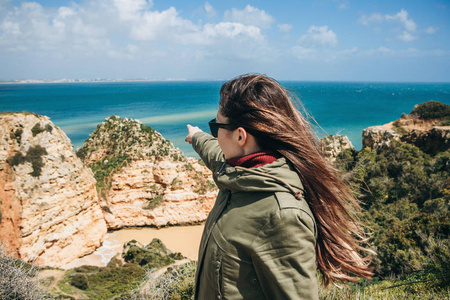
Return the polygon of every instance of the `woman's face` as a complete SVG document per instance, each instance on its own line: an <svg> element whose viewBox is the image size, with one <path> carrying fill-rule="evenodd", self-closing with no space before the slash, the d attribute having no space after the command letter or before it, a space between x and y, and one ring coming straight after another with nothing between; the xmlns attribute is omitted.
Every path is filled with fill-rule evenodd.
<svg viewBox="0 0 450 300"><path fill-rule="evenodd" d="M237 130L228 130L224 128L218 128L218 142L221 149L226 159L237 157L243 156L243 150L238 143ZM221 123L228 123L228 118L224 117L219 111L216 117L216 122Z"/></svg>

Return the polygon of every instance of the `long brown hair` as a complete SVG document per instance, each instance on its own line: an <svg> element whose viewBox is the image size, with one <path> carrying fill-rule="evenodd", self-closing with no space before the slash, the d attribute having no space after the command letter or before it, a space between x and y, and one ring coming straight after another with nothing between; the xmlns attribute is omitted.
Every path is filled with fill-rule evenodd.
<svg viewBox="0 0 450 300"><path fill-rule="evenodd" d="M270 149L278 151L294 166L303 183L305 191L305 197L315 217L318 228L318 237L316 251L318 267L323 276L323 282L325 286L338 280L356 282L360 276L369 279L372 275L369 258L360 255L365 249L358 245L364 238L364 232L355 214L360 208L357 200L349 188L339 177L338 173L324 157L318 148L315 136L308 121L301 115L292 102L287 90L275 80L262 74L247 74L238 77L224 84L220 91L220 100L219 109L222 115L228 118L229 123L237 126L241 126L254 136L262 149Z"/></svg>

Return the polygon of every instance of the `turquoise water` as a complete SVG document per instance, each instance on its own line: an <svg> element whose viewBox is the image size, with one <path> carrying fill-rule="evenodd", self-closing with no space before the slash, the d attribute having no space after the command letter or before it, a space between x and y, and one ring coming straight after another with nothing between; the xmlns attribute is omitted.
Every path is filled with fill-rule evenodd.
<svg viewBox="0 0 450 300"><path fill-rule="evenodd" d="M183 142L187 132L185 125L189 123L198 126L204 130L208 130L207 122L215 116L218 107L219 91L223 82L215 81L205 82L128 82L106 83L66 83L44 84L0 84L0 111L29 111L47 116L67 134L76 148L81 146L98 124L111 115L136 119L154 128L189 156L197 156L189 144ZM450 105L450 83L384 83L320 82L291 82L280 82L298 95L306 109L320 126L315 126L318 136L340 133L348 136L357 150L362 146L361 138L362 130L370 126L385 124L400 117L402 113L409 113L415 104L434 99Z"/></svg>

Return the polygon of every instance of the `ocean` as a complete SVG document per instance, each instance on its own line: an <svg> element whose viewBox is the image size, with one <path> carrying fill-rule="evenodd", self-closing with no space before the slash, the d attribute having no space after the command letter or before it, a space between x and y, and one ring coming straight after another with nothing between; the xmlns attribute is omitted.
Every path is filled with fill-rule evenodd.
<svg viewBox="0 0 450 300"><path fill-rule="evenodd" d="M158 131L188 156L199 157L184 140L187 133L186 124L198 126L205 131L209 131L207 122L215 117L218 107L219 91L223 81L168 81L166 82L101 82L79 83L4 84L0 84L0 111L29 111L50 117L54 124L62 129L72 141L75 150L82 145L98 124L108 117L114 115L138 120ZM399 118L402 113L409 113L416 104L432 100L439 101L450 105L450 83L396 83L362 82L309 82L281 81L282 85L290 90L301 100L318 136L322 137L331 134L347 135L358 151L362 146L361 136L363 129L371 126L384 124Z"/></svg>

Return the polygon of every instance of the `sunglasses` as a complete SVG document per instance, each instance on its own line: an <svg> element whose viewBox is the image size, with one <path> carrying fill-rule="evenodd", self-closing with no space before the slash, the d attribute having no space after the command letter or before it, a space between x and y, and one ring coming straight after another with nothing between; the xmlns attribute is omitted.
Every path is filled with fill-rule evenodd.
<svg viewBox="0 0 450 300"><path fill-rule="evenodd" d="M208 122L211 131L211 135L216 138L218 137L218 129L221 128L227 129L229 130L233 130L237 128L235 125L228 124L222 123L217 123L215 118Z"/></svg>

